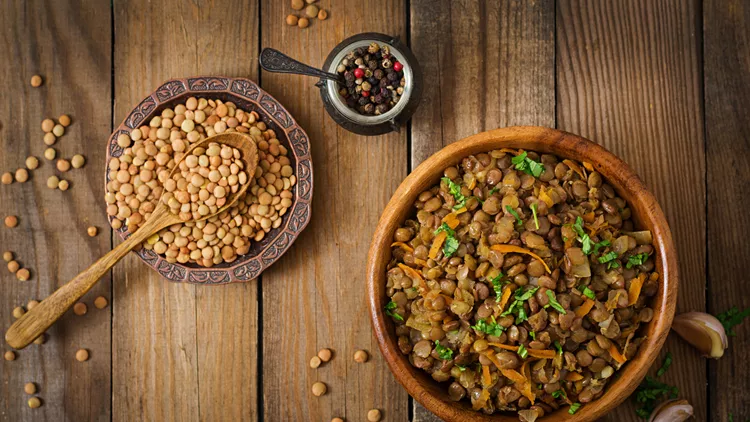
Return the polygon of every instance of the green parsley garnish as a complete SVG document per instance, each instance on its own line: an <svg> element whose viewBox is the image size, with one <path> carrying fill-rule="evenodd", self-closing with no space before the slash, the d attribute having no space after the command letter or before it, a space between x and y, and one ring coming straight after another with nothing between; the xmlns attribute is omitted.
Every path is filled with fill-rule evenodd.
<svg viewBox="0 0 750 422"><path fill-rule="evenodd" d="M635 401L641 406L636 411L637 415L644 419L648 419L655 408L658 401L666 397L672 399L676 398L679 392L678 388L657 381L649 376L647 376L637 389L635 396Z"/></svg>
<svg viewBox="0 0 750 422"><path fill-rule="evenodd" d="M596 297L594 292L586 286L584 286L582 291L584 296L588 297L590 299L595 300Z"/></svg>
<svg viewBox="0 0 750 422"><path fill-rule="evenodd" d="M472 328L479 332L498 337L502 334L505 328L497 323L494 317L495 316L491 316L491 322L489 322L485 319L479 319L475 325L470 328Z"/></svg>
<svg viewBox="0 0 750 422"><path fill-rule="evenodd" d="M548 290L545 292L549 300L548 304L544 306L546 308L550 306L557 311L562 314L566 314L565 310L557 300L555 294L552 290Z"/></svg>
<svg viewBox="0 0 750 422"><path fill-rule="evenodd" d="M659 370L657 372L657 376L659 377L663 375L671 365L672 363L672 356L671 352L667 352L663 363Z"/></svg>
<svg viewBox="0 0 750 422"><path fill-rule="evenodd" d="M439 357L443 360L447 360L451 359L454 351L444 346L440 345L439 341L435 341L435 347Z"/></svg>
<svg viewBox="0 0 750 422"><path fill-rule="evenodd" d="M524 345L523 344L519 344L518 348L517 353L522 359L524 359L528 356L528 352Z"/></svg>
<svg viewBox="0 0 750 422"><path fill-rule="evenodd" d="M626 269L630 269L635 266L642 265L645 263L649 256L646 252L634 255L633 255L628 258L628 262L626 264Z"/></svg>
<svg viewBox="0 0 750 422"><path fill-rule="evenodd" d="M499 189L498 187L495 187L493 188L488 192L487 197L491 196L492 195L496 192L500 190Z"/></svg>
<svg viewBox="0 0 750 422"><path fill-rule="evenodd" d="M455 204L452 209L459 209L465 206L467 198L461 193L461 187L457 184L447 177L443 177L441 180L447 184L449 188L449 193L453 196L455 200Z"/></svg>
<svg viewBox="0 0 750 422"><path fill-rule="evenodd" d="M535 335L536 337L536 335L535 331L529 331L529 336L533 339L531 340L536 340Z"/></svg>
<svg viewBox="0 0 750 422"><path fill-rule="evenodd" d="M504 285L508 283L508 281L504 282L501 282L502 277L504 277L504 275L501 271L495 278L491 280L491 284L493 285L493 288L497 297L500 297L502 294L502 290Z"/></svg>
<svg viewBox="0 0 750 422"><path fill-rule="evenodd" d="M511 160L514 165L516 169L524 172L537 178L545 171L544 165L529 158L527 152L524 151L520 154L516 156Z"/></svg>
<svg viewBox="0 0 750 422"><path fill-rule="evenodd" d="M390 316L395 319L401 322L405 321L404 320L402 316L395 312L393 312L397 309L398 305L392 300L384 307L386 315Z"/></svg>
<svg viewBox="0 0 750 422"><path fill-rule="evenodd" d="M578 236L578 240L582 245L582 250L584 254L589 255L593 250L593 245L589 235L585 233L584 228L584 224L582 219L579 215L575 221L572 227Z"/></svg>
<svg viewBox="0 0 750 422"><path fill-rule="evenodd" d="M560 341L555 341L554 343L554 347L555 347L558 353L558 354L562 355L563 353L562 347L559 342Z"/></svg>
<svg viewBox="0 0 750 422"><path fill-rule="evenodd" d="M447 223L443 222L434 232L433 234L436 235L440 233L441 232L446 232L448 236L455 236L455 232Z"/></svg>
<svg viewBox="0 0 750 422"><path fill-rule="evenodd" d="M562 389L561 389L554 391L552 394L553 397L556 398L566 397L566 394L564 390Z"/></svg>
<svg viewBox="0 0 750 422"><path fill-rule="evenodd" d="M501 316L506 316L512 314L516 315L515 323L518 324L527 320L528 316L523 305L525 301L531 298L540 287L536 287L526 290L521 288L517 289L514 295L514 300L505 312L502 313Z"/></svg>
<svg viewBox="0 0 750 422"><path fill-rule="evenodd" d="M466 371L467 367L465 366L460 365L456 365L454 366L458 367L461 372L462 372Z"/></svg>
<svg viewBox="0 0 750 422"><path fill-rule="evenodd" d="M458 240L455 237L455 231L449 227L447 223L442 223L441 226L433 233L436 235L441 232L446 232L447 236L443 245L443 252L446 257L450 257L455 253L458 248L459 244Z"/></svg>
<svg viewBox="0 0 750 422"><path fill-rule="evenodd" d="M598 262L603 264L604 263L608 263L608 269L613 268L617 268L621 265L615 260L618 258L618 254L614 251L612 251L598 258Z"/></svg>
<svg viewBox="0 0 750 422"><path fill-rule="evenodd" d="M596 254L598 253L600 248L603 247L605 247L610 245L610 242L607 240L603 240L603 241L596 243L593 248L593 252L592 253Z"/></svg>
<svg viewBox="0 0 750 422"><path fill-rule="evenodd" d="M536 203L532 203L530 207L532 211L534 223L535 223L535 227L538 231L539 227L539 224L537 214L537 207Z"/></svg>
<svg viewBox="0 0 750 422"><path fill-rule="evenodd" d="M736 334L733 330L733 327L740 324L746 317L750 316L750 307L741 312L739 310L737 307L733 307L725 312L718 315L717 317L724 327L727 335L732 336L736 336Z"/></svg>
<svg viewBox="0 0 750 422"><path fill-rule="evenodd" d="M576 413L582 405L580 404L582 403L573 403L570 407L568 413L572 415Z"/></svg>
<svg viewBox="0 0 750 422"><path fill-rule="evenodd" d="M508 212L516 219L516 224L520 226L520 225L524 224L523 223L518 214L510 205L506 205L505 207Z"/></svg>

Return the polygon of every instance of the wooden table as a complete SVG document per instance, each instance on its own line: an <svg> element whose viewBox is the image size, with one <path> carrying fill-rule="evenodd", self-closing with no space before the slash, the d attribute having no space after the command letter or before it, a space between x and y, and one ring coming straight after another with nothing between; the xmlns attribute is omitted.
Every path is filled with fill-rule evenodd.
<svg viewBox="0 0 750 422"><path fill-rule="evenodd" d="M630 163L653 189L670 221L679 252L681 281L678 312L695 310L719 313L732 306L750 306L746 283L747 246L750 169L750 71L750 5L741 0L687 1L624 0L598 1L320 0L330 17L303 30L283 24L290 9L286 0L239 1L63 0L54 2L7 0L0 5L0 152L0 172L17 169L27 155L43 155L41 119L69 113L74 123L55 147L64 158L84 152L89 165L64 175L72 183L70 191L48 190L44 181L57 171L46 160L26 184L0 185L0 215L19 215L19 228L0 228L0 249L15 251L23 265L32 269L32 280L22 283L3 270L0 274L0 327L3 331L12 323L11 309L32 299L42 299L119 241L106 229L102 177L105 139L137 101L169 77L215 74L253 78L287 107L311 137L316 179L313 221L287 254L258 280L220 288L167 283L132 254L84 298L90 310L86 316L67 315L50 330L47 342L18 352L16 361L1 363L0 421L118 421L327 421L336 416L361 422L370 408L380 408L387 421L430 421L433 417L405 393L385 366L371 332L364 291L364 266L369 240L383 206L411 168L448 143L483 130L521 124L557 127L594 139ZM260 72L257 59L260 47L275 47L309 64L320 65L331 48L348 36L367 30L397 35L411 46L425 73L424 101L409 126L399 133L367 139L338 128L324 111L313 79ZM726 421L731 411L736 422L750 417L749 330L745 324L722 360L708 362L674 335L663 350L674 354L674 363L664 378L695 406L697 420ZM308 368L308 359L324 346L334 350L334 360L316 370ZM35 381L44 406L29 410L22 384ZM610 421L637 421L629 401L606 419ZM315 399L309 388L318 379L328 384L328 395ZM367 364L355 364L351 355L359 348L371 352ZM90 350L91 360L81 364L73 358L78 347ZM98 294L111 300L103 311L91 306ZM37 72L46 80L41 88L30 88L28 81ZM89 224L103 229L95 239L85 235Z"/></svg>

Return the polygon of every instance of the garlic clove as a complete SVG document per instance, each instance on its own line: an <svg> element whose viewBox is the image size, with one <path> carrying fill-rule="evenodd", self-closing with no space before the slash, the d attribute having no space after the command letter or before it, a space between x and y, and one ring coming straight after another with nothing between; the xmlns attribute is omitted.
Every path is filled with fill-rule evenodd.
<svg viewBox="0 0 750 422"><path fill-rule="evenodd" d="M664 402L653 411L649 419L649 422L683 422L693 416L693 407L689 404L687 400L681 399L679 400L669 400Z"/></svg>
<svg viewBox="0 0 750 422"><path fill-rule="evenodd" d="M671 328L685 340L704 354L704 356L717 359L723 356L725 350L728 346L728 342L724 327L718 319L712 315L700 312L688 312L676 316Z"/></svg>

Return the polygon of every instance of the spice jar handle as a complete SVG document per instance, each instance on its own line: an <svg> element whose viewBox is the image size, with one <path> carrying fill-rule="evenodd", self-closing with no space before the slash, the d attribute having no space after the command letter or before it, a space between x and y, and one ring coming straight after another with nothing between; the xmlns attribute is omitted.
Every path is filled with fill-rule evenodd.
<svg viewBox="0 0 750 422"><path fill-rule="evenodd" d="M343 82L338 75L326 72L312 67L293 59L277 50L270 48L264 48L261 53L259 59L260 64L263 69L270 72L283 73L290 73L316 77L341 82Z"/></svg>

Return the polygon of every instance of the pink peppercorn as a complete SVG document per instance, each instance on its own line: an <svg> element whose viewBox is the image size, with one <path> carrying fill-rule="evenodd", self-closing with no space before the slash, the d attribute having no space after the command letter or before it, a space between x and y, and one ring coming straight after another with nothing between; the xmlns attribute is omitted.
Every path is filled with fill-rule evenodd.
<svg viewBox="0 0 750 422"><path fill-rule="evenodd" d="M365 90L361 91L361 95L364 97L369 97L370 95L370 91L363 91Z"/></svg>
<svg viewBox="0 0 750 422"><path fill-rule="evenodd" d="M403 65L399 62L397 61L393 63L393 70L397 72L402 70L403 69Z"/></svg>
<svg viewBox="0 0 750 422"><path fill-rule="evenodd" d="M354 71L354 75L357 79L365 77L364 76L364 71L360 68L356 68Z"/></svg>

